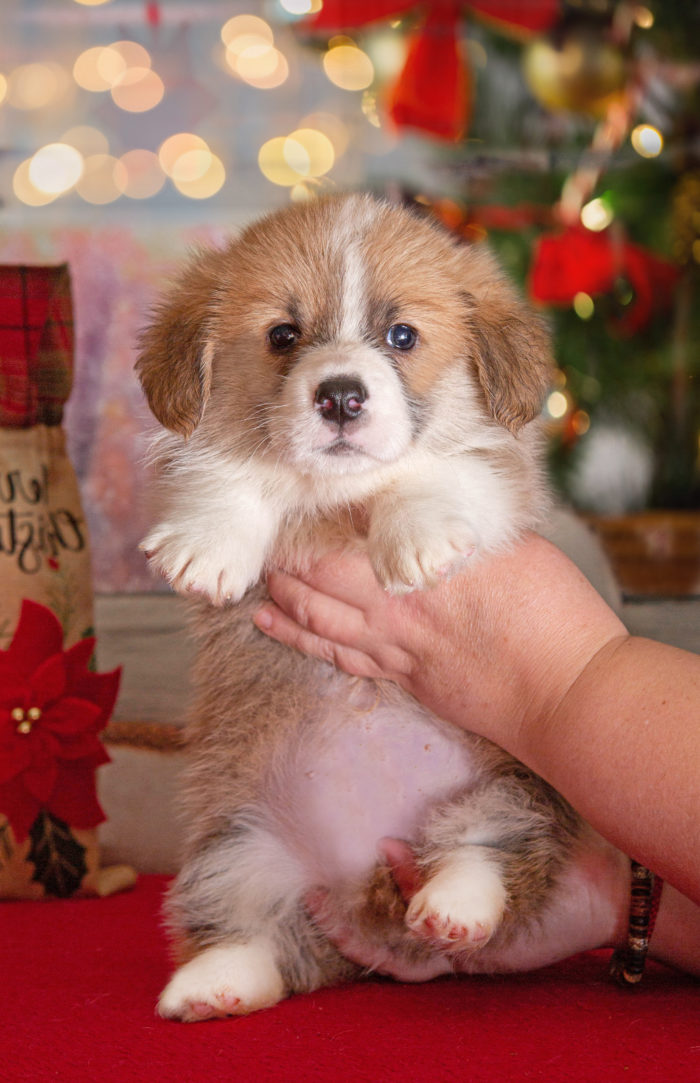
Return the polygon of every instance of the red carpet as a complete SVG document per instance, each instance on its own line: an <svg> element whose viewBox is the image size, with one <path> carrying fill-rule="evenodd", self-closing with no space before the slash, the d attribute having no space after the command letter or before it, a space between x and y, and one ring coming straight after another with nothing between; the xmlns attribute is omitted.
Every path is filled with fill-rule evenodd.
<svg viewBox="0 0 700 1083"><path fill-rule="evenodd" d="M700 984L652 963L642 986L634 991L621 990L605 981L606 953L588 954L539 972L515 977L446 979L415 987L372 981L290 999L270 1010L244 1018L187 1025L162 1021L154 1015L154 1003L168 972L167 948L157 917L165 880L146 876L132 892L100 900L0 903L0 1078L7 1083L42 1083L51 1079L73 1083L219 1083L313 1083L317 1081L386 1083L480 1083L521 1080L665 1083L700 1079Z"/></svg>

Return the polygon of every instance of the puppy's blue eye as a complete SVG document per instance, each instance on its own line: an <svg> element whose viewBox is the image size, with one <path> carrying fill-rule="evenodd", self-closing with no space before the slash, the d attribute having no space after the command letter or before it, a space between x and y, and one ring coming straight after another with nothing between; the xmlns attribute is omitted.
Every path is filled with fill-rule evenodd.
<svg viewBox="0 0 700 1083"><path fill-rule="evenodd" d="M386 338L387 343L393 348L405 351L411 349L415 344L417 340L417 333L411 326L404 324L396 324L389 328Z"/></svg>
<svg viewBox="0 0 700 1083"><path fill-rule="evenodd" d="M283 323L272 328L269 332L268 337L271 344L276 350L285 350L290 348L295 345L299 337L299 329L290 323Z"/></svg>

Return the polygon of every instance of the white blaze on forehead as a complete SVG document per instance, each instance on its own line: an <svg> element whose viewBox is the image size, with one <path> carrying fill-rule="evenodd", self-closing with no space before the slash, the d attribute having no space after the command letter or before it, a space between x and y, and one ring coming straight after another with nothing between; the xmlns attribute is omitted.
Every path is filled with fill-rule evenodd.
<svg viewBox="0 0 700 1083"><path fill-rule="evenodd" d="M339 336L341 340L352 340L360 337L365 320L366 292L366 265L362 254L361 245L364 234L378 217L379 207L371 202L358 199L348 201L344 206L338 221L336 239L343 256L343 277Z"/></svg>

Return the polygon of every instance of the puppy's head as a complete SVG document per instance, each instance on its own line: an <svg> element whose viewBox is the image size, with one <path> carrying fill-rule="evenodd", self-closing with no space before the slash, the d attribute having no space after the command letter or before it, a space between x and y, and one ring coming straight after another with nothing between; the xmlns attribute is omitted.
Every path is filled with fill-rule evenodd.
<svg viewBox="0 0 700 1083"><path fill-rule="evenodd" d="M359 195L293 205L253 225L226 249L197 255L143 336L137 370L154 414L165 427L188 438L196 431L225 451L266 456L305 473L348 474L395 461L413 442L437 440L485 427L515 433L538 415L551 372L547 334L503 278L486 250L463 246L437 226L407 210Z"/></svg>

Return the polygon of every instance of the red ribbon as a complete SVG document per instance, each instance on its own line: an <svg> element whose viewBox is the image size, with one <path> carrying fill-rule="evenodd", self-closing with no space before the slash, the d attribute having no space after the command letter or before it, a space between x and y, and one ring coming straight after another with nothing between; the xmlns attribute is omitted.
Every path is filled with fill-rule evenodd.
<svg viewBox="0 0 700 1083"><path fill-rule="evenodd" d="M458 27L461 10L465 7L505 29L533 32L543 31L555 22L559 14L559 0L477 0L466 5L459 0L439 0L417 5L411 0L324 0L323 9L308 22L313 29L333 30L352 29L416 9L424 12L423 18L410 38L406 62L396 85L391 92L389 107L391 117L400 128L415 128L447 140L456 141L464 135L471 114L471 76L460 50Z"/></svg>
<svg viewBox="0 0 700 1083"><path fill-rule="evenodd" d="M679 274L675 265L645 249L616 236L612 230L593 232L577 225L560 233L542 236L535 247L530 277L530 294L537 301L557 305L570 305L577 293L584 292L594 296L611 292L619 278L626 277L634 291L634 300L626 309L624 315L614 321L616 330L622 335L632 335L645 327L654 312L670 306Z"/></svg>

